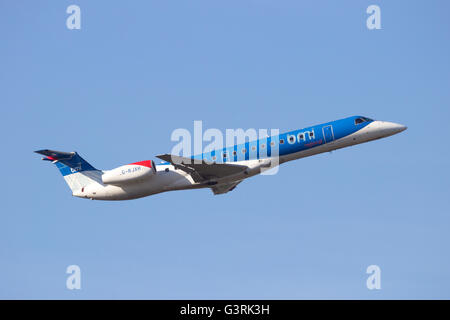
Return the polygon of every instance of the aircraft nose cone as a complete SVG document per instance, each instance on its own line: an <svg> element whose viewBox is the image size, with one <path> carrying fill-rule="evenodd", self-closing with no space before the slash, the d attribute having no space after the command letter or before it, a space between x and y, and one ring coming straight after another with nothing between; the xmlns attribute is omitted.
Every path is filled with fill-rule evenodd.
<svg viewBox="0 0 450 320"><path fill-rule="evenodd" d="M392 130L396 132L397 133L401 132L407 129L407 126L401 124L395 123L391 123L392 125Z"/></svg>
<svg viewBox="0 0 450 320"><path fill-rule="evenodd" d="M396 134L401 132L407 129L407 126L400 124L392 122L384 122L383 124L384 130L388 132L390 134Z"/></svg>

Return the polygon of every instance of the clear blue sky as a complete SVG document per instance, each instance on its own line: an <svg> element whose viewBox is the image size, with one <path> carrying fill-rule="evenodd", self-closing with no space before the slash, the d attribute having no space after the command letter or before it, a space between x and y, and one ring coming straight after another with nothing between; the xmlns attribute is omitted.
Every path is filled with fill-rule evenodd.
<svg viewBox="0 0 450 320"><path fill-rule="evenodd" d="M449 180L450 26L448 1L126 1L9 1L0 1L0 91L2 150L2 164L0 239L0 298L123 298L176 299L261 298L286 299L313 298L450 298L450 187ZM258 176L246 181L226 195L214 196L209 189L167 193L128 202L100 202L73 198L57 169L32 152L45 148L77 152L99 169L109 169L131 162L150 159L173 148L170 135L175 128L192 129L194 120L202 120L205 128L279 128L282 132L357 114L404 124L410 128L397 136L285 164L276 176ZM65 289L67 265L80 265L82 273L82 289L76 292ZM381 291L371 291L366 288L366 268L375 263L382 270ZM381 6L382 30L366 29L366 9L371 3ZM81 30L66 29L66 8L72 3L81 6Z"/></svg>

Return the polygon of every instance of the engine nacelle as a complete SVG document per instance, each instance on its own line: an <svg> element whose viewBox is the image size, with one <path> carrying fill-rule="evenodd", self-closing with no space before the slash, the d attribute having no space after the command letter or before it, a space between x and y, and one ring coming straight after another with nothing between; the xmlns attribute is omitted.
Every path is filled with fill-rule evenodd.
<svg viewBox="0 0 450 320"><path fill-rule="evenodd" d="M136 182L139 180L145 180L150 178L156 173L156 169L153 161L147 160L126 165L104 172L102 176L102 183L107 184L117 185L126 184L132 182Z"/></svg>

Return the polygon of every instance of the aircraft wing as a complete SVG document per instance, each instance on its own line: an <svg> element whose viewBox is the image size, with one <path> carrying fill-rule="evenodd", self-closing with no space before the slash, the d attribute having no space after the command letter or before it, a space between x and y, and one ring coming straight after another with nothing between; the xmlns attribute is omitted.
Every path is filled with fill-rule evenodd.
<svg viewBox="0 0 450 320"><path fill-rule="evenodd" d="M192 176L195 182L201 182L206 180L215 179L219 179L228 176L240 173L247 169L249 167L240 165L223 163L207 163L203 159L201 163L194 163L194 159L168 154L158 155L157 157L165 161L169 162L176 168L184 171Z"/></svg>

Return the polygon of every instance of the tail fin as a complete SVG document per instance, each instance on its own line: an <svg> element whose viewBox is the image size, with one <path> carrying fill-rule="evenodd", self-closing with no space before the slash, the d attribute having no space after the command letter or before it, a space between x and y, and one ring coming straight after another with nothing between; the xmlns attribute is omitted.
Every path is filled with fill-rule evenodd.
<svg viewBox="0 0 450 320"><path fill-rule="evenodd" d="M95 183L102 184L101 178L102 172L96 169L75 152L64 152L45 149L43 150L34 151L37 153L45 156L42 160L52 161L60 171L73 193L78 191L91 184Z"/></svg>

